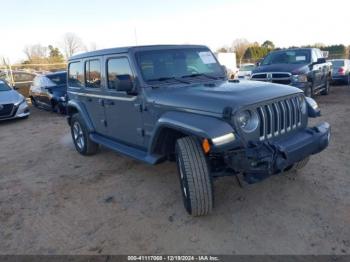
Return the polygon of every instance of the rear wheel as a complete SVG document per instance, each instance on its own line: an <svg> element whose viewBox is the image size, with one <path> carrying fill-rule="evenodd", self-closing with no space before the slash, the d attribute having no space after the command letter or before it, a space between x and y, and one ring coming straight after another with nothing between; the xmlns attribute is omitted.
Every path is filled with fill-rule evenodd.
<svg viewBox="0 0 350 262"><path fill-rule="evenodd" d="M76 149L80 154L85 155L92 155L96 153L98 149L98 144L94 142L89 138L89 134L88 130L85 125L84 121L81 118L79 114L74 114L71 119L71 133L74 144Z"/></svg>
<svg viewBox="0 0 350 262"><path fill-rule="evenodd" d="M175 148L176 154L176 159L184 205L188 213L193 216L203 216L208 214L212 211L213 205L213 196L212 183L206 157L198 140L193 137L184 137L177 140Z"/></svg>

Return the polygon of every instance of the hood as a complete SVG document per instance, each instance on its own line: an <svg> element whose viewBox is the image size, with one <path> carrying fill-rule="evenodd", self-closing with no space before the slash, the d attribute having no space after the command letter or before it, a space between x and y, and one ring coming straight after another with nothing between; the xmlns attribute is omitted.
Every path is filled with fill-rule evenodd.
<svg viewBox="0 0 350 262"><path fill-rule="evenodd" d="M273 72L288 72L293 74L297 74L304 73L307 71L308 67L306 64L273 64L269 65L262 65L256 68L252 71L252 74L256 73Z"/></svg>
<svg viewBox="0 0 350 262"><path fill-rule="evenodd" d="M16 91L14 90L10 90L8 91L0 91L0 104L8 104L20 102L22 100L23 96Z"/></svg>
<svg viewBox="0 0 350 262"><path fill-rule="evenodd" d="M231 107L235 112L238 108L281 97L302 92L300 89L291 86L262 82L245 80L241 80L237 83L226 81L219 82L214 87L207 84L200 84L185 86L162 87L150 90L148 96L150 102L159 107L171 107L176 109L174 110L193 110L204 111L217 114L222 114L224 107Z"/></svg>

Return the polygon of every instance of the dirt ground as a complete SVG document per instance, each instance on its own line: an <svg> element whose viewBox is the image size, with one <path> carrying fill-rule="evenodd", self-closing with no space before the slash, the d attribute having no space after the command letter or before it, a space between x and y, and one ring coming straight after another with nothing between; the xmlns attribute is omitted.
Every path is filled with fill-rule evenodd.
<svg viewBox="0 0 350 262"><path fill-rule="evenodd" d="M343 86L335 86L330 96L316 97L324 115L312 123L324 120L332 124L332 140L328 149L312 158L307 167L296 175L292 173L280 176L275 176L255 185L240 188L232 176L215 181L215 209L210 216L198 218L189 217L183 208L175 165L171 162L155 166L149 166L119 155L104 148L94 157L83 157L76 152L71 141L69 128L64 117L32 108L32 114L29 119L0 123L0 254L193 254L350 254L350 248L350 88Z"/></svg>

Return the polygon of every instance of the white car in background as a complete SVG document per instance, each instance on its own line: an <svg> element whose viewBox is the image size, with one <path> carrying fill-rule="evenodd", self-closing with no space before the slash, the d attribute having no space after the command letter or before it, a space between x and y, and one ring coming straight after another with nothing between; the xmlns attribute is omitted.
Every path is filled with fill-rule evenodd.
<svg viewBox="0 0 350 262"><path fill-rule="evenodd" d="M245 63L244 65L243 63L239 69L238 75L238 79L249 79L251 78L252 70L254 70L256 66L255 64L249 63Z"/></svg>
<svg viewBox="0 0 350 262"><path fill-rule="evenodd" d="M13 89L8 85L6 81L2 80L0 80L0 121L3 120L19 118L24 118L28 117L30 113L28 105L24 96Z"/></svg>

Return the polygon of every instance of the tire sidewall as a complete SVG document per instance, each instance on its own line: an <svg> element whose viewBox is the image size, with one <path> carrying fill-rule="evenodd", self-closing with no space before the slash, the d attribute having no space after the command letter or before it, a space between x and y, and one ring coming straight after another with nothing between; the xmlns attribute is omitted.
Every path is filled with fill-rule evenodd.
<svg viewBox="0 0 350 262"><path fill-rule="evenodd" d="M189 214L192 214L192 210L190 193L188 185L188 180L186 172L184 165L183 157L179 148L177 144L175 147L175 153L176 161L178 172L178 176L180 184L183 201L185 208ZM181 171L183 175L183 179L181 176ZM186 189L186 193L185 195L184 188Z"/></svg>
<svg viewBox="0 0 350 262"><path fill-rule="evenodd" d="M77 151L81 154L86 154L87 152L87 134L88 136L87 130L84 124L79 115L73 115L71 121L71 134L73 141L74 144ZM73 130L74 124L75 123L78 122L82 130L84 143L84 146L81 148L78 146L76 141L74 138L74 134Z"/></svg>

